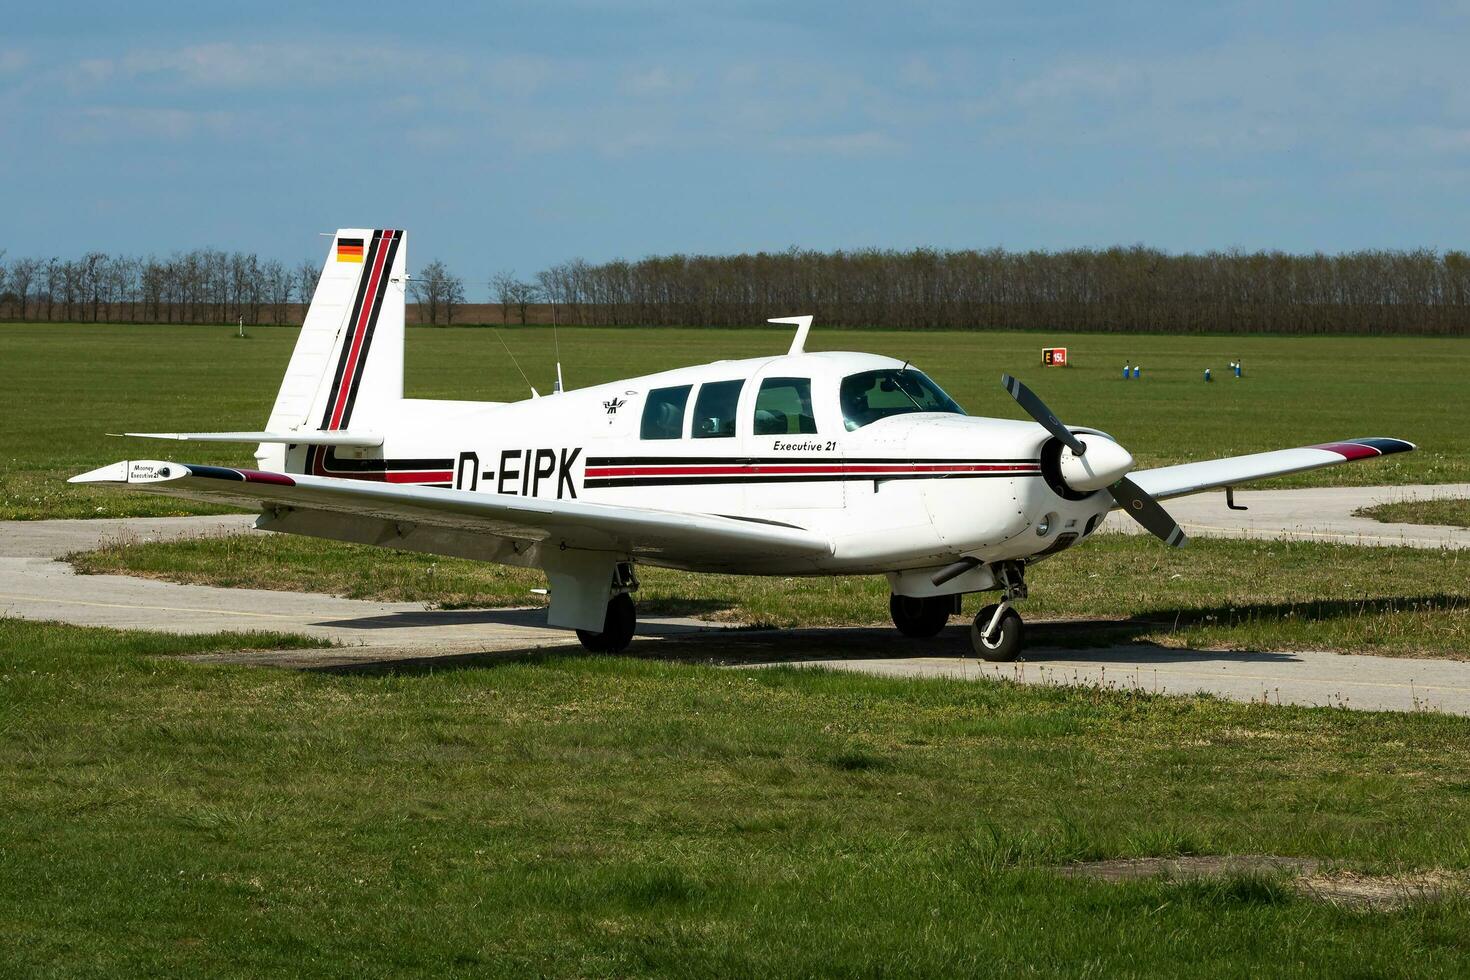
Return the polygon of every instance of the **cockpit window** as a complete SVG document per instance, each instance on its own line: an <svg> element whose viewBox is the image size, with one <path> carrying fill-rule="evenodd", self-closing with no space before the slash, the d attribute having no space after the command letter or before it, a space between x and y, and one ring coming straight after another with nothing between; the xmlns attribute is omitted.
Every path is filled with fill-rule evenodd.
<svg viewBox="0 0 1470 980"><path fill-rule="evenodd" d="M930 379L921 372L911 368L897 369L889 368L850 375L841 382L840 399L846 430L851 431L890 416L922 412L933 412L964 415L964 410Z"/></svg>
<svg viewBox="0 0 1470 980"><path fill-rule="evenodd" d="M762 381L754 406L753 434L758 435L816 434L817 430L813 413L810 378L767 378Z"/></svg>

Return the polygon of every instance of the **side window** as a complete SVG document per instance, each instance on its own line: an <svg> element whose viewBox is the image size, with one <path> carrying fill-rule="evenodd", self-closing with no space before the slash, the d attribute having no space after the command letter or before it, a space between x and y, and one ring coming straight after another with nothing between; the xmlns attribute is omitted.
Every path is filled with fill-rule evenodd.
<svg viewBox="0 0 1470 980"><path fill-rule="evenodd" d="M737 407L743 384L741 380L703 383L696 400L694 413L693 438L719 438L735 436Z"/></svg>
<svg viewBox="0 0 1470 980"><path fill-rule="evenodd" d="M754 435L816 434L817 430L812 410L810 380L793 378L768 378L763 380L756 400L754 414Z"/></svg>
<svg viewBox="0 0 1470 980"><path fill-rule="evenodd" d="M677 439L682 436L684 413L691 387L687 385L651 390L644 405L641 426L641 439Z"/></svg>

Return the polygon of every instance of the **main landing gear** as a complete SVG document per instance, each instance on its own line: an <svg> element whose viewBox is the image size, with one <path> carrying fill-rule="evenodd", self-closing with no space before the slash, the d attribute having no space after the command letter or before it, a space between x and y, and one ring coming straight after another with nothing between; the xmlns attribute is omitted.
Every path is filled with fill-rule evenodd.
<svg viewBox="0 0 1470 980"><path fill-rule="evenodd" d="M994 566L995 576L1004 596L1001 602L987 605L976 614L970 629L972 646L977 656L985 660L995 662L1013 661L1018 657L1024 645L1023 623L1011 603L1027 596L1023 565L1014 561ZM890 598L890 613L895 626L904 636L921 639L934 637L945 627L951 615L960 611L960 595L951 595L920 598L893 594Z"/></svg>
<svg viewBox="0 0 1470 980"><path fill-rule="evenodd" d="M608 603L602 631L598 632L580 629L576 630L577 637L586 650L597 653L617 653L627 649L636 631L637 622L635 605L630 593L639 587L630 563L619 562L614 572L613 587L615 591Z"/></svg>
<svg viewBox="0 0 1470 980"><path fill-rule="evenodd" d="M893 594L890 598L890 612L893 623L904 636L921 639L934 637L946 626L951 615L959 611L959 595L951 595L920 598Z"/></svg>

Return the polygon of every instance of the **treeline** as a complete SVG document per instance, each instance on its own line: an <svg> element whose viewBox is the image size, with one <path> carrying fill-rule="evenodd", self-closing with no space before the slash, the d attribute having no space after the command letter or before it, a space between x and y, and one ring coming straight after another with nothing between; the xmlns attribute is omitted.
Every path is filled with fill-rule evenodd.
<svg viewBox="0 0 1470 980"><path fill-rule="evenodd" d="M91 253L75 259L25 257L10 260L0 251L0 316L22 320L224 323L241 319L251 323L300 321L295 303L308 303L320 274L319 264L307 260L292 268L275 259L261 260L256 254L200 249L163 258Z"/></svg>
<svg viewBox="0 0 1470 980"><path fill-rule="evenodd" d="M564 322L610 325L750 326L776 314L814 313L822 323L847 327L1041 329L1109 332L1396 333L1459 335L1470 333L1470 256L1458 251L1363 251L1336 255L1226 252L1175 255L1143 247L1055 251L885 250L822 252L797 250L726 256L674 255L592 264L577 260L552 267L536 276L543 298L566 311Z"/></svg>
<svg viewBox="0 0 1470 980"><path fill-rule="evenodd" d="M411 322L544 322L547 314L564 324L734 327L761 324L767 317L811 312L829 326L917 329L1011 329L1119 332L1340 333L1470 335L1470 255L1457 251L1363 251L1336 255L1226 252L1174 255L1142 247L1050 252L891 250L820 252L799 250L726 256L672 255L594 264L577 259L544 269L527 282L501 271L487 281L495 306L467 306L463 280L437 259L410 273ZM321 267L311 259L292 266L246 253L201 249L163 259L90 253L80 258L8 258L0 250L0 317L21 320L297 323L316 286Z"/></svg>

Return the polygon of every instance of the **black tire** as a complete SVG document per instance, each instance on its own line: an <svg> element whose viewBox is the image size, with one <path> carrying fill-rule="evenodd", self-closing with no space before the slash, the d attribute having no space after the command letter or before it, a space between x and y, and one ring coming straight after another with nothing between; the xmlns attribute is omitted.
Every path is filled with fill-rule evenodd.
<svg viewBox="0 0 1470 980"><path fill-rule="evenodd" d="M609 600L603 630L597 633L580 629L576 631L579 640L587 651L598 653L619 653L628 647L636 630L636 608L629 594L620 593Z"/></svg>
<svg viewBox="0 0 1470 980"><path fill-rule="evenodd" d="M993 662L1007 662L1016 660L1024 645L1022 619L1013 608L1008 608L1002 618L992 639L987 640L984 634L994 616L998 604L990 604L981 609L977 614L971 626L971 639L976 655L982 659Z"/></svg>
<svg viewBox="0 0 1470 980"><path fill-rule="evenodd" d="M890 614L895 627L906 637L922 639L935 637L948 623L955 601L953 596L944 596L921 598L892 594L890 598Z"/></svg>

